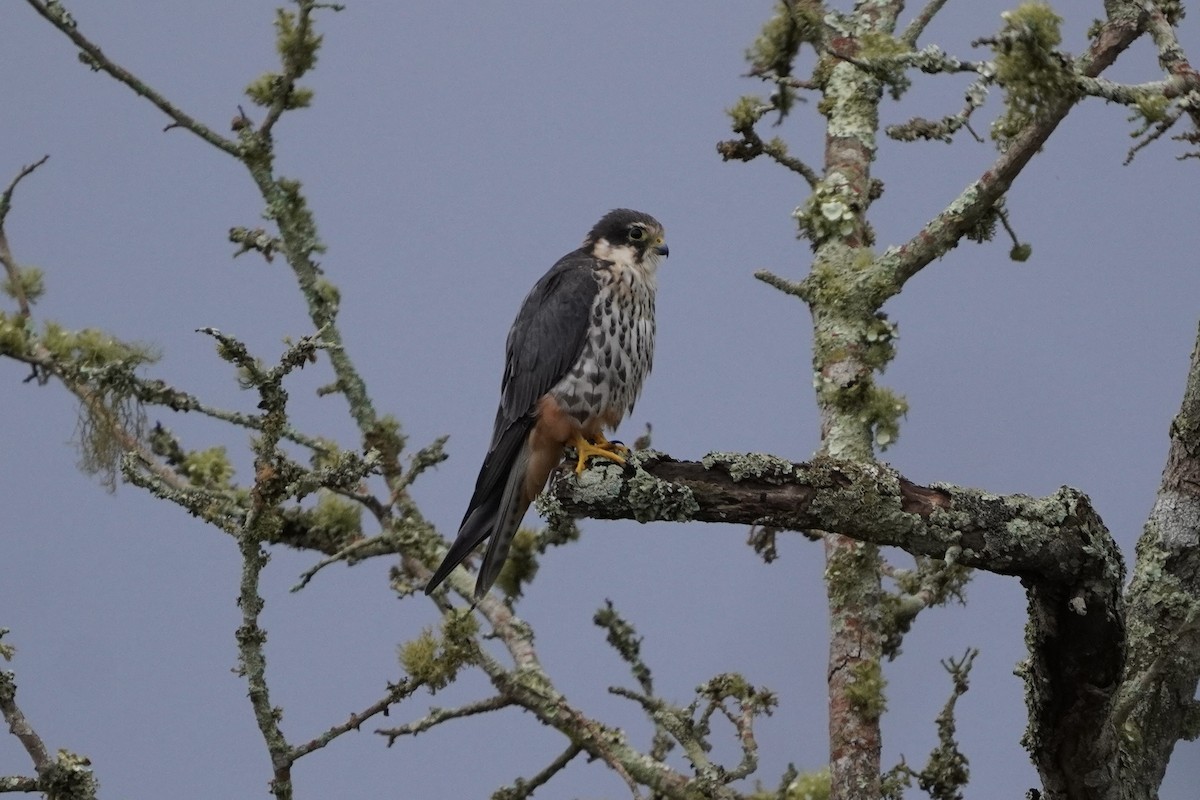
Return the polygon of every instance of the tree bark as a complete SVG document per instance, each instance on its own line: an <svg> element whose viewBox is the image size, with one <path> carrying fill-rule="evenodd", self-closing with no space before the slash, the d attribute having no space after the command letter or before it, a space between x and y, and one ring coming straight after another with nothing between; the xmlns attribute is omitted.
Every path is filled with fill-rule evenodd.
<svg viewBox="0 0 1200 800"><path fill-rule="evenodd" d="M1048 497L1004 496L946 484L919 486L887 466L820 458L797 464L763 454L712 453L699 462L679 462L660 453L636 453L628 466L602 465L576 478L572 472L560 472L551 480L550 520L564 515L611 519L730 522L793 531L817 529L876 546L896 546L910 553L1021 578L1029 602L1028 657L1022 668L1030 722L1024 740L1039 771L1048 797L1101 799L1141 796L1119 766L1120 740L1113 724L1115 703L1125 665L1126 643L1122 590L1125 572L1120 551L1085 495L1066 486Z"/></svg>

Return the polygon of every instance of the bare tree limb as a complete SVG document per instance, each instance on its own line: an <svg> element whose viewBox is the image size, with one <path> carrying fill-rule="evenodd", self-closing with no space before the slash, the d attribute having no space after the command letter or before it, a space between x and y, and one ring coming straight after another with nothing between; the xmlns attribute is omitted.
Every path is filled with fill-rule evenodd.
<svg viewBox="0 0 1200 800"><path fill-rule="evenodd" d="M533 795L536 790L547 783L551 778L567 766L583 749L578 744L572 743L544 769L528 780L520 779L516 780L512 786L503 788L493 795L494 800L523 800Z"/></svg>
<svg viewBox="0 0 1200 800"><path fill-rule="evenodd" d="M401 681L400 683L389 685L387 695L361 711L354 713L343 723L333 726L307 743L294 747L289 755L293 762L313 751L324 747L340 736L352 730L358 731L363 723L379 714L386 715L391 706L410 696L420 687L408 681Z"/></svg>
<svg viewBox="0 0 1200 800"><path fill-rule="evenodd" d="M240 158L240 147L233 141L219 135L172 103L139 78L108 58L99 47L77 30L76 22L58 0L25 0L35 11L71 40L81 50L80 59L93 70L103 71L127 86L137 94L146 98L161 111L173 120L173 127L181 127L190 131L208 143L229 154Z"/></svg>
<svg viewBox="0 0 1200 800"><path fill-rule="evenodd" d="M898 38L903 42L911 47L915 46L921 35L932 20L948 0L927 0L926 4L918 14L906 27Z"/></svg>
<svg viewBox="0 0 1200 800"><path fill-rule="evenodd" d="M449 709L432 708L426 716L412 722L391 728L377 729L376 733L387 738L387 746L391 747L399 737L419 734L450 720L464 718L502 709L512 705L512 701L502 695L498 695Z"/></svg>

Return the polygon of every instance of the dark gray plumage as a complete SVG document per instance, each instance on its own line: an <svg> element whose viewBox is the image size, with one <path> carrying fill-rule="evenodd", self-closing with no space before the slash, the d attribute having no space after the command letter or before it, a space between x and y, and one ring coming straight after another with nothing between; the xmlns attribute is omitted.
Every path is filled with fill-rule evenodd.
<svg viewBox="0 0 1200 800"><path fill-rule="evenodd" d="M626 209L610 211L593 227L581 247L560 259L528 293L508 334L504 375L492 440L455 541L428 584L425 593L431 593L483 540L491 536L475 586L475 599L483 597L499 575L517 529L527 509L570 443L579 450L578 473L592 454L623 461L603 436L603 428L613 428L632 408L653 361L655 269L668 252L661 225L649 215Z"/></svg>

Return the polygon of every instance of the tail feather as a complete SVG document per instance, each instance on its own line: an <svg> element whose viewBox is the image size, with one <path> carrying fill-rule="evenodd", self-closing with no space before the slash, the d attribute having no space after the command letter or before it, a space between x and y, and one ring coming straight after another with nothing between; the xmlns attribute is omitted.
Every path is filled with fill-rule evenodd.
<svg viewBox="0 0 1200 800"><path fill-rule="evenodd" d="M525 419L512 424L497 436L481 468L474 493L455 540L424 590L427 596L489 536L495 533L485 555L475 593L477 598L486 594L502 567L516 529L530 502L520 503L520 489L529 459L528 433L533 426L533 419ZM515 513L518 517L510 523L507 518ZM485 583L484 575L491 575Z"/></svg>
<svg viewBox="0 0 1200 800"><path fill-rule="evenodd" d="M461 564L492 531L496 510L499 504L499 496L473 509L464 520L455 541L424 590L426 595L431 594L449 575L455 568Z"/></svg>
<svg viewBox="0 0 1200 800"><path fill-rule="evenodd" d="M474 593L476 601L481 600L497 579L506 561L512 542L530 503L524 492L524 486L530 458L530 450L527 445L519 453L506 482L501 500L493 518L492 535L481 564Z"/></svg>

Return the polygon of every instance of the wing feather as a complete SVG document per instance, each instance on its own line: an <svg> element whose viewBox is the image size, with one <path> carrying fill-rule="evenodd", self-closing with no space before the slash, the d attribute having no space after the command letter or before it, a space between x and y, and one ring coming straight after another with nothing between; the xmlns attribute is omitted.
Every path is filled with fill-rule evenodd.
<svg viewBox="0 0 1200 800"><path fill-rule="evenodd" d="M536 405L539 399L567 375L582 353L586 342L591 311L599 285L593 272L601 263L582 248L562 258L542 277L525 298L507 338L505 366L500 403L495 420L493 436L456 539L425 591L429 594L476 546L500 527L513 527L502 517L515 515L514 492L518 492L523 481L511 473L527 463L526 443L536 420ZM503 541L494 540L485 559L487 586L481 573L476 596L485 592L502 565L512 536L509 530Z"/></svg>
<svg viewBox="0 0 1200 800"><path fill-rule="evenodd" d="M534 286L524 300L508 336L500 405L496 415L493 437L464 520L483 499L502 489L533 422L537 401L567 375L582 353L586 342L591 310L599 285L593 273L599 262L581 249L562 258Z"/></svg>
<svg viewBox="0 0 1200 800"><path fill-rule="evenodd" d="M594 273L600 262L584 250L578 250L562 258L533 288L525 299L508 336L506 351L506 362L497 432L502 415L505 422L511 422L529 413L539 399L565 376L581 355L586 341L592 307L599 285Z"/></svg>

